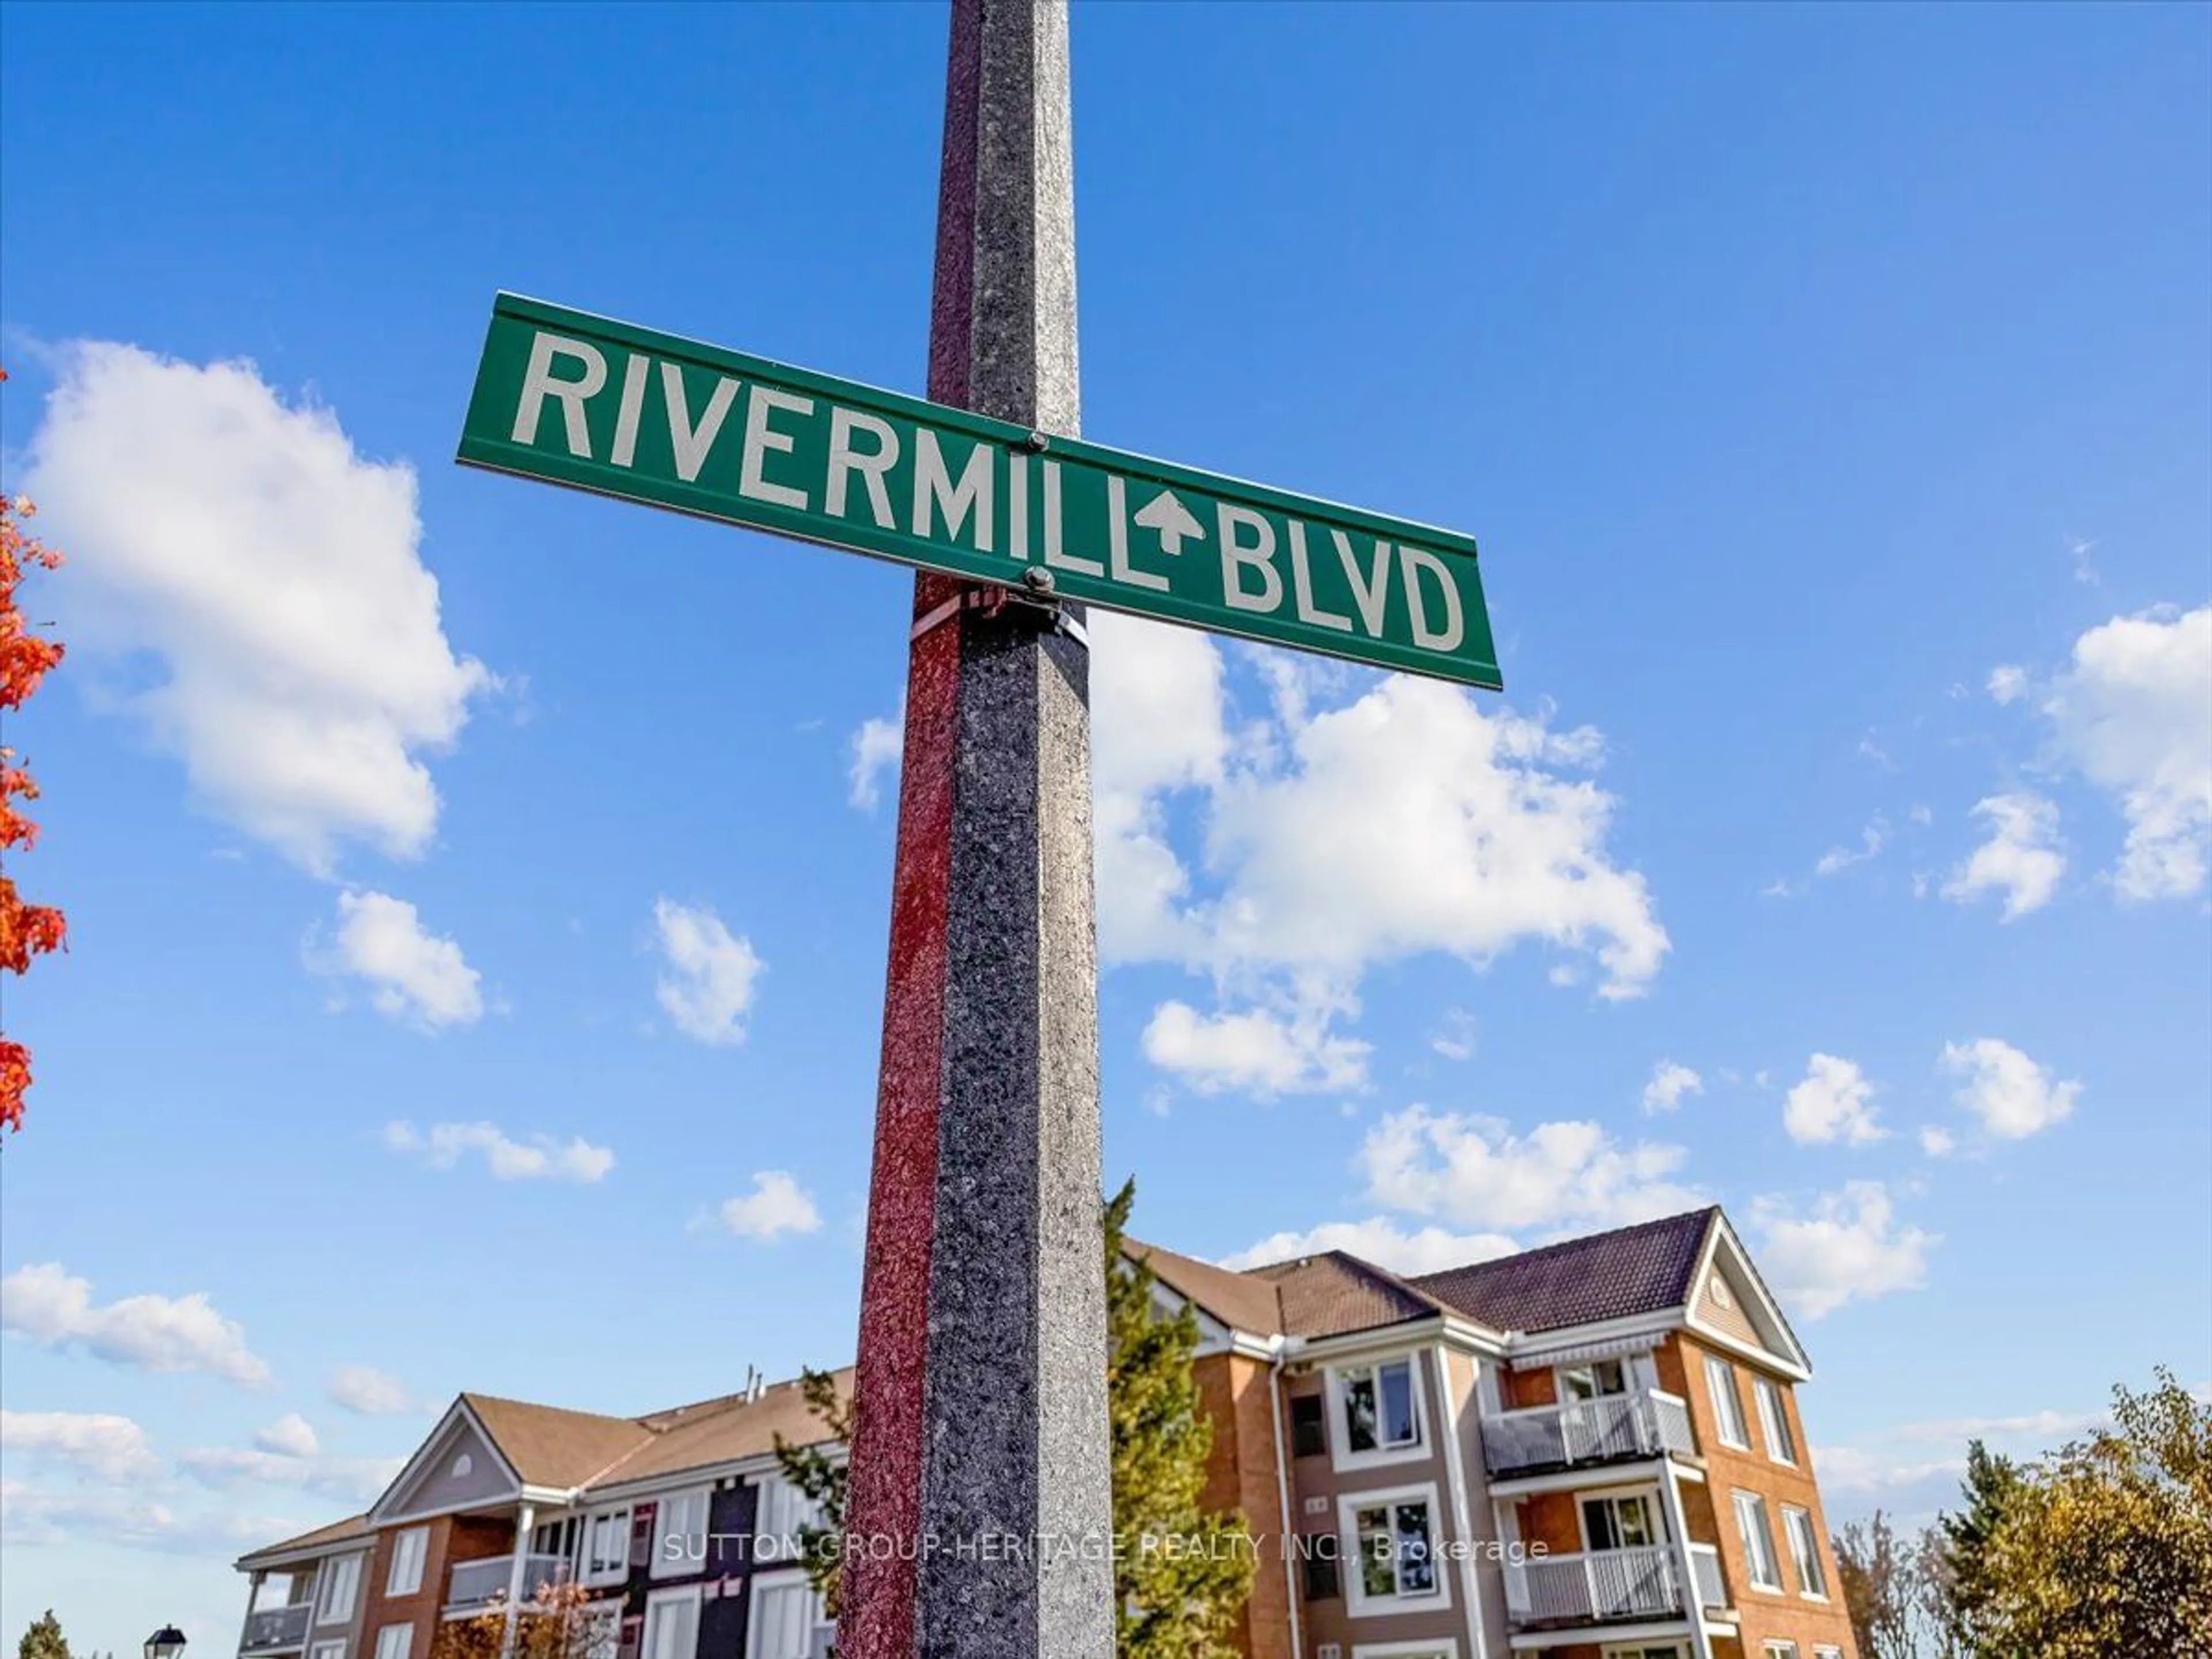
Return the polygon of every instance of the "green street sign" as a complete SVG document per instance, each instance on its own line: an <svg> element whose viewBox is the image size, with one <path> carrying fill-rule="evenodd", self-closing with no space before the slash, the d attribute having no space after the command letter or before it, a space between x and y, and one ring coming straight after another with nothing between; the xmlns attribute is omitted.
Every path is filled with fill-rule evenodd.
<svg viewBox="0 0 2212 1659"><path fill-rule="evenodd" d="M1471 538L1018 426L766 360L504 294L497 298L459 452L459 461L835 546L968 578L1020 587L1030 571L1048 571L1054 592L1115 610L1486 688L1502 687Z"/></svg>

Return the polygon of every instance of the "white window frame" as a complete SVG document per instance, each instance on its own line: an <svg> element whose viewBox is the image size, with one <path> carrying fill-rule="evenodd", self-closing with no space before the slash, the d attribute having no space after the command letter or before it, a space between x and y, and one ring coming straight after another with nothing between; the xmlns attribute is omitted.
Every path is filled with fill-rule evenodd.
<svg viewBox="0 0 2212 1659"><path fill-rule="evenodd" d="M429 1529L427 1525L404 1528L395 1534L385 1594L387 1598L410 1596L421 1591L426 1563ZM403 1576L402 1567L411 1569Z"/></svg>
<svg viewBox="0 0 2212 1659"><path fill-rule="evenodd" d="M1814 1659L1843 1659L1843 1651L1839 1647L1831 1644L1820 1644L1813 1649Z"/></svg>
<svg viewBox="0 0 2212 1659"><path fill-rule="evenodd" d="M316 1579L313 1623L318 1627L349 1624L360 1605L363 1564L367 1559L365 1552L355 1552L325 1558L320 1565ZM343 1609L334 1613L331 1609L330 1589L342 1568L346 1570L347 1590Z"/></svg>
<svg viewBox="0 0 2212 1659"><path fill-rule="evenodd" d="M1583 1504L1590 1501L1609 1502L1631 1498L1642 1498L1645 1502L1647 1517L1652 1523L1655 1534L1650 1545L1624 1547L1665 1547L1673 1541L1668 1532L1662 1493L1656 1482L1576 1490L1571 1493L1582 1550L1584 1554L1595 1553L1591 1543Z"/></svg>
<svg viewBox="0 0 2212 1659"><path fill-rule="evenodd" d="M580 1550L579 1582L585 1586L603 1586L625 1582L630 1574L629 1553L635 1507L627 1504L593 1510L588 1515ZM619 1518L622 1545L618 1565L615 1570L592 1571L595 1543L600 1522Z"/></svg>
<svg viewBox="0 0 2212 1659"><path fill-rule="evenodd" d="M309 1650L310 1659L343 1659L347 1644L343 1638L322 1640L311 1644Z"/></svg>
<svg viewBox="0 0 2212 1659"><path fill-rule="evenodd" d="M1766 1638L1762 1644L1762 1659L1799 1659L1800 1649L1794 1640L1784 1638Z"/></svg>
<svg viewBox="0 0 2212 1659"><path fill-rule="evenodd" d="M817 1616L817 1629L822 1625L819 1595L812 1591L804 1567L753 1572L750 1577L746 1611L746 1636L745 1659L763 1659L759 1646L763 1622L760 1614L760 1601L764 1592L796 1588L805 1589L813 1601Z"/></svg>
<svg viewBox="0 0 2212 1659"><path fill-rule="evenodd" d="M1789 1421L1786 1405L1778 1384L1764 1376L1753 1376L1753 1383L1762 1432L1770 1461L1795 1468L1798 1462L1795 1436Z"/></svg>
<svg viewBox="0 0 2212 1659"><path fill-rule="evenodd" d="M678 1656L679 1659L696 1659L702 1632L703 1599L702 1584L696 1583L684 1587L651 1591L647 1596L639 1636L639 1659L653 1659L653 1634L655 1609L689 1603L692 1610L692 1638L690 1653Z"/></svg>
<svg viewBox="0 0 2212 1659"><path fill-rule="evenodd" d="M1773 1548L1772 1524L1765 1495L1741 1489L1731 1490L1731 1505L1745 1561L1747 1583L1751 1589L1768 1594L1786 1594L1781 1580L1780 1558ZM1755 1575L1760 1560L1753 1546L1750 1517L1755 1514L1765 1564L1771 1574L1771 1583L1761 1582Z"/></svg>
<svg viewBox="0 0 2212 1659"><path fill-rule="evenodd" d="M385 1624L378 1628L373 1659L410 1659L414 1624L411 1620ZM396 1636L399 1638L396 1643L390 1639Z"/></svg>
<svg viewBox="0 0 2212 1659"><path fill-rule="evenodd" d="M1432 1639L1352 1644L1351 1659L1458 1659L1459 1650L1456 1638L1448 1637Z"/></svg>
<svg viewBox="0 0 2212 1659"><path fill-rule="evenodd" d="M1433 1481L1417 1485L1339 1492L1337 1498L1341 1570L1340 1583L1348 1617L1371 1617L1428 1610L1449 1611L1452 1606L1449 1562L1445 1557L1444 1511ZM1356 1516L1359 1509L1417 1500L1426 1504L1436 1587L1434 1593L1410 1595L1370 1596L1365 1589Z"/></svg>
<svg viewBox="0 0 2212 1659"><path fill-rule="evenodd" d="M712 1487L701 1486L659 1495L657 1504L648 1571L649 1578L662 1579L698 1576L708 1571L706 1555L712 1548L705 1540L711 1529ZM692 1515L696 1507L696 1531L702 1540L702 1557L695 1560L686 1549L672 1560L665 1547L678 1519L678 1505L683 1509L681 1532L693 1533Z"/></svg>
<svg viewBox="0 0 2212 1659"><path fill-rule="evenodd" d="M1417 1351L1345 1362L1328 1367L1325 1373L1328 1420L1325 1426L1334 1469L1341 1472L1428 1459L1431 1455L1422 1355ZM1369 1371L1375 1373L1379 1419L1382 1369L1402 1363L1407 1367L1415 1437L1408 1443L1398 1446L1380 1445L1364 1452L1352 1448L1346 1408L1345 1379L1349 1373Z"/></svg>
<svg viewBox="0 0 2212 1659"><path fill-rule="evenodd" d="M1818 1532L1814 1527L1810 1511L1802 1506L1782 1504L1783 1529L1801 1597L1825 1602L1830 1599L1826 1587L1826 1567L1820 1556ZM1796 1524L1802 1524L1802 1541L1808 1553L1801 1556ZM1819 1578L1820 1589L1813 1588L1806 1569L1809 1562L1811 1577Z"/></svg>
<svg viewBox="0 0 2212 1659"><path fill-rule="evenodd" d="M1555 1403L1562 1407L1595 1400L1625 1398L1637 1392L1638 1382L1629 1355L1606 1355L1599 1358L1553 1366L1553 1391ZM1570 1395L1565 1380L1571 1373L1583 1371L1589 1373L1595 1389L1597 1368L1612 1364L1619 1369L1623 1386L1618 1393L1596 1393L1585 1399Z"/></svg>
<svg viewBox="0 0 2212 1659"><path fill-rule="evenodd" d="M1716 1420L1716 1435L1721 1444L1734 1449L1750 1450L1749 1428L1744 1412L1734 1364L1721 1355L1707 1354L1703 1357L1706 1385Z"/></svg>

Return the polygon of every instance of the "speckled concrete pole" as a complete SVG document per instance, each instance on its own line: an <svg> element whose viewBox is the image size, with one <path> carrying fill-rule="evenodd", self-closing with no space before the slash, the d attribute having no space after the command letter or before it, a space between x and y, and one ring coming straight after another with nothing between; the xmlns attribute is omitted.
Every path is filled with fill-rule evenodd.
<svg viewBox="0 0 2212 1659"><path fill-rule="evenodd" d="M1100 1182L1087 648L1019 605L963 608L912 641L890 964L864 1291L839 1650L849 1659L1109 1659L1113 1647ZM929 364L929 396L1052 434L1079 429L1066 19L1062 0L953 0ZM963 584L924 573L915 585L918 623L963 592Z"/></svg>

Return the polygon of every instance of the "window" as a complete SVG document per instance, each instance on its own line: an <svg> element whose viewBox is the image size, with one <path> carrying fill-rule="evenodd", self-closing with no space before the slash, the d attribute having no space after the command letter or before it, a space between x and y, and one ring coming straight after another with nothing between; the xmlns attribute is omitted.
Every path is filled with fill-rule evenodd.
<svg viewBox="0 0 2212 1659"><path fill-rule="evenodd" d="M1421 1444L1421 1428L1413 1360L1410 1358L1375 1364L1346 1366L1332 1373L1340 1401L1346 1451L1353 1455L1406 1451Z"/></svg>
<svg viewBox="0 0 2212 1659"><path fill-rule="evenodd" d="M697 1586L685 1589L656 1592L647 1597L640 1659L695 1659L697 1644L701 1596Z"/></svg>
<svg viewBox="0 0 2212 1659"><path fill-rule="evenodd" d="M1754 1378L1754 1391L1768 1455L1776 1462L1794 1465L1797 1462L1796 1450L1789 1419L1786 1404L1778 1386L1767 1377Z"/></svg>
<svg viewBox="0 0 2212 1659"><path fill-rule="evenodd" d="M1709 1354L1705 1360L1706 1378L1716 1415L1718 1435L1723 1445L1748 1449L1750 1442L1733 1368L1726 1360Z"/></svg>
<svg viewBox="0 0 2212 1659"><path fill-rule="evenodd" d="M836 1630L824 1613L821 1599L799 1572L761 1575L754 1580L747 1659L824 1659Z"/></svg>
<svg viewBox="0 0 2212 1659"><path fill-rule="evenodd" d="M1320 1394L1291 1396L1289 1403L1293 1456L1303 1457L1325 1455L1327 1449L1325 1425L1325 1402Z"/></svg>
<svg viewBox="0 0 2212 1659"><path fill-rule="evenodd" d="M1354 1552L1347 1579L1348 1610L1353 1613L1395 1611L1400 1603L1435 1598L1448 1605L1448 1591L1436 1559L1434 1522L1436 1499L1433 1486L1387 1492L1345 1494L1339 1500L1347 1551Z"/></svg>
<svg viewBox="0 0 2212 1659"><path fill-rule="evenodd" d="M1763 1645L1764 1659L1798 1659L1799 1649L1794 1641L1778 1639L1767 1639Z"/></svg>
<svg viewBox="0 0 2212 1659"><path fill-rule="evenodd" d="M565 1564L573 1565L585 1529L585 1518L579 1515L541 1523L533 1529L530 1553L535 1556L553 1558Z"/></svg>
<svg viewBox="0 0 2212 1659"><path fill-rule="evenodd" d="M702 1571L708 1549L709 1489L701 1488L663 1497L659 1504L654 1526L650 1576L660 1578L687 1576Z"/></svg>
<svg viewBox="0 0 2212 1659"><path fill-rule="evenodd" d="M310 1650L310 1659L343 1659L346 1645L343 1640L316 1643Z"/></svg>
<svg viewBox="0 0 2212 1659"><path fill-rule="evenodd" d="M1643 1547L1662 1541L1663 1534L1656 1522L1650 1498L1644 1492L1586 1498L1581 1504L1586 1549L1595 1551Z"/></svg>
<svg viewBox="0 0 2212 1659"><path fill-rule="evenodd" d="M1814 1659L1843 1659L1842 1650L1833 1646L1816 1646L1814 1650Z"/></svg>
<svg viewBox="0 0 2212 1659"><path fill-rule="evenodd" d="M590 1519L584 1572L586 1583L601 1583L625 1579L629 1574L631 1511L627 1507L595 1513Z"/></svg>
<svg viewBox="0 0 2212 1659"><path fill-rule="evenodd" d="M319 1583L317 1621L319 1625L343 1624L353 1616L359 1584L362 1556L358 1553L328 1559L322 1565Z"/></svg>
<svg viewBox="0 0 2212 1659"><path fill-rule="evenodd" d="M421 1589L427 1553L428 1529L426 1526L404 1529L395 1535L385 1594L390 1598L415 1595ZM404 1653L396 1659L404 1659Z"/></svg>
<svg viewBox="0 0 2212 1659"><path fill-rule="evenodd" d="M796 1486L781 1479L771 1477L759 1482L754 1529L754 1553L757 1563L765 1565L797 1560L801 1553L798 1540L802 1528L822 1525L823 1518L820 1505L808 1499Z"/></svg>
<svg viewBox="0 0 2212 1659"><path fill-rule="evenodd" d="M1810 1515L1803 1509L1784 1506L1782 1510L1785 1531L1801 1593L1808 1596L1826 1599L1827 1595L1825 1571Z"/></svg>
<svg viewBox="0 0 2212 1659"><path fill-rule="evenodd" d="M1588 1364L1559 1368L1557 1372L1559 1398L1561 1402L1591 1400L1601 1396L1625 1395L1628 1388L1624 1361L1614 1358L1596 1361Z"/></svg>
<svg viewBox="0 0 2212 1659"><path fill-rule="evenodd" d="M414 1628L410 1622L384 1626L379 1632L374 1651L376 1659L409 1659Z"/></svg>
<svg viewBox="0 0 2212 1659"><path fill-rule="evenodd" d="M1744 1551L1750 1582L1754 1588L1778 1592L1782 1587L1770 1532L1765 1500L1758 1494L1736 1490L1732 1495L1735 1514Z"/></svg>

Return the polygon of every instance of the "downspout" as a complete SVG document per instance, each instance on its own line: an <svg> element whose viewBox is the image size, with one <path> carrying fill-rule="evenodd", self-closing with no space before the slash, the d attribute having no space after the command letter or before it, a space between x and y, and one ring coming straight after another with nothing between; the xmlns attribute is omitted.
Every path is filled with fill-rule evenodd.
<svg viewBox="0 0 2212 1659"><path fill-rule="evenodd" d="M1278 1550L1284 1571L1290 1628L1291 1659L1303 1659L1298 1583L1292 1562L1291 1495L1288 1466L1285 1459L1282 1431L1282 1403L1279 1384L1282 1360L1279 1345L1268 1364L1271 1419L1280 1516Z"/></svg>
<svg viewBox="0 0 2212 1659"><path fill-rule="evenodd" d="M1437 1391L1443 1407L1447 1468L1452 1495L1455 1528L1463 1546L1461 1565L1469 1637L1474 1659L1488 1659L1482 1612L1480 1582L1474 1555L1472 1512L1461 1444L1456 1396L1450 1382L1449 1348L1440 1340L1433 1347ZM1477 1377L1480 1374L1480 1360L1475 1362Z"/></svg>

